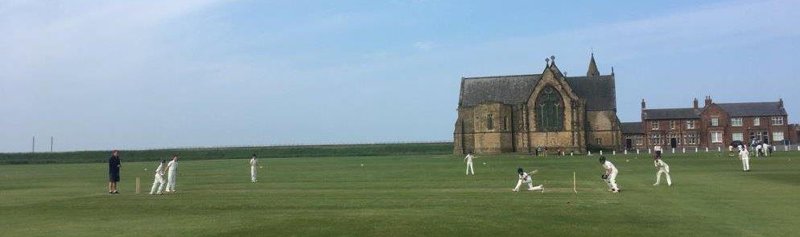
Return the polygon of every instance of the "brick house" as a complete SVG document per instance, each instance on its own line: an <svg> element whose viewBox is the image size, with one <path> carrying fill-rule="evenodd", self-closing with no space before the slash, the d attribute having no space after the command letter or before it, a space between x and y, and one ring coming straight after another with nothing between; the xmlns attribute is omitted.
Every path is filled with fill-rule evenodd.
<svg viewBox="0 0 800 237"><path fill-rule="evenodd" d="M734 141L740 141L746 144L763 142L775 145L779 145L797 142L797 132L790 127L782 99L776 102L719 103L714 103L711 97L706 97L702 109L698 104L698 100L694 99L692 108L647 109L645 101L641 102L641 131L637 131L632 128L623 130L623 143L627 149L639 148L644 149L659 145L666 148L713 148L722 147L726 148ZM622 123L622 128L634 126L638 123ZM638 135L646 138L640 143L635 142ZM631 139L630 146L627 139Z"/></svg>

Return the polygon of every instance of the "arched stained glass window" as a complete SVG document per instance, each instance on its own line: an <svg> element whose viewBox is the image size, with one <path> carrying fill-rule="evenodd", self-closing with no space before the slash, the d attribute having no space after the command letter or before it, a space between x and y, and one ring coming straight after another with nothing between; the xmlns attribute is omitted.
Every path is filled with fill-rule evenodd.
<svg viewBox="0 0 800 237"><path fill-rule="evenodd" d="M537 97L535 106L537 121L537 130L550 132L555 131L563 131L563 121L564 117L563 113L564 107L560 94L552 86L548 86L542 89Z"/></svg>

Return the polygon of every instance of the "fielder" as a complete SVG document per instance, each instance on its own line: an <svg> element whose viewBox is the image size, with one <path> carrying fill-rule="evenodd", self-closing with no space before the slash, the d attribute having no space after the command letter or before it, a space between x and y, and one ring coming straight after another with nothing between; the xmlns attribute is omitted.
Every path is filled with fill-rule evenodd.
<svg viewBox="0 0 800 237"><path fill-rule="evenodd" d="M470 175L471 172L473 176L474 175L473 164L473 159L474 157L471 152L468 152L465 158L463 159L465 160L467 165L466 170L466 175Z"/></svg>
<svg viewBox="0 0 800 237"><path fill-rule="evenodd" d="M168 174L167 177L168 177L167 181L166 192L175 192L177 169L178 164L177 159L178 161L178 156L174 154L172 161L170 161L167 165Z"/></svg>
<svg viewBox="0 0 800 237"><path fill-rule="evenodd" d="M656 186L660 184L660 178L662 173L666 175L666 178L668 186L671 186L671 178L669 172L669 167L661 158L661 157L660 153L657 153L654 159L654 163L655 167L658 171L657 172L657 177L656 182L652 186Z"/></svg>
<svg viewBox="0 0 800 237"><path fill-rule="evenodd" d="M618 173L618 171L616 167L609 161L607 161L605 157L602 155L599 159L599 161L602 165L605 171L601 178L606 181L610 191L614 193L618 193L620 190L616 182L616 177Z"/></svg>
<svg viewBox="0 0 800 237"><path fill-rule="evenodd" d="M544 185L539 185L535 187L532 184L532 177L521 168L518 168L517 172L519 177L519 179L515 187L512 191L517 192L518 192L520 187L523 183L527 184L529 188L527 189L530 191L534 191L539 190L542 192L544 191L543 186ZM535 170L530 173L533 174L537 173L537 170Z"/></svg>
<svg viewBox="0 0 800 237"><path fill-rule="evenodd" d="M164 179L164 173L166 162L165 160L161 160L161 161L155 171L154 180L151 190L150 195L157 194L161 195L166 185L166 181Z"/></svg>
<svg viewBox="0 0 800 237"><path fill-rule="evenodd" d="M749 172L750 168L749 161L749 155L748 151L744 148L741 148L740 146L740 151L739 153L740 159L742 163L743 167L743 171L748 172Z"/></svg>
<svg viewBox="0 0 800 237"><path fill-rule="evenodd" d="M250 166L251 182L255 183L256 181L257 183L257 176L258 162L256 158L256 154L253 154L252 158L250 160Z"/></svg>

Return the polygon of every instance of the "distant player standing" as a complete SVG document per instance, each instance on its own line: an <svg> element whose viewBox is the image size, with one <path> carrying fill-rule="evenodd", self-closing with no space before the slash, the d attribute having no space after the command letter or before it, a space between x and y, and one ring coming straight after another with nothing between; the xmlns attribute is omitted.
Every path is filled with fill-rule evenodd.
<svg viewBox="0 0 800 237"><path fill-rule="evenodd" d="M113 150L112 155L109 159L109 179L108 190L109 194L119 194L118 189L117 191L118 186L117 185L120 180L120 175L121 161L119 155L119 150Z"/></svg>
<svg viewBox="0 0 800 237"><path fill-rule="evenodd" d="M250 160L250 166L251 182L255 183L256 181L257 183L257 176L258 162L256 158L256 154L253 154Z"/></svg>
<svg viewBox="0 0 800 237"><path fill-rule="evenodd" d="M605 172L602 176L602 177L606 182L608 186L610 191L614 193L618 193L620 191L617 185L616 181L616 177L618 173L618 171L616 167L609 161L607 161L605 157L601 156L598 161L602 164L603 169L604 168Z"/></svg>
<svg viewBox="0 0 800 237"><path fill-rule="evenodd" d="M166 185L166 181L164 179L164 173L166 162L165 160L161 160L158 167L156 168L155 172L153 186L152 184L150 195L157 194L161 195Z"/></svg>
<svg viewBox="0 0 800 237"><path fill-rule="evenodd" d="M468 152L465 158L464 159L466 162L467 167L466 168L466 175L470 175L471 172L473 176L474 174L473 165L473 161L474 155L473 157L472 152Z"/></svg>
<svg viewBox="0 0 800 237"><path fill-rule="evenodd" d="M743 171L748 172L749 172L750 168L749 161L749 154L745 147L744 149L740 146L739 156L743 166Z"/></svg>
<svg viewBox="0 0 800 237"><path fill-rule="evenodd" d="M515 187L515 188L511 190L518 193L520 186L524 183L525 183L529 186L528 190L531 191L539 190L543 193L543 185L539 185L535 187L532 184L532 177L521 168L518 168L517 172L518 174L519 179ZM530 173L534 174L538 171L536 170L535 170Z"/></svg>
<svg viewBox="0 0 800 237"><path fill-rule="evenodd" d="M660 184L660 178L662 173L666 175L666 178L668 186L671 186L671 178L669 172L669 167L661 158L661 152L657 152L654 161L655 168L658 170L657 173L657 177L656 182L652 186L656 186Z"/></svg>
<svg viewBox="0 0 800 237"><path fill-rule="evenodd" d="M172 161L171 161L167 164L168 176L167 184L166 188L166 192L175 192L177 169L178 164L177 159L178 161L178 156L174 154Z"/></svg>

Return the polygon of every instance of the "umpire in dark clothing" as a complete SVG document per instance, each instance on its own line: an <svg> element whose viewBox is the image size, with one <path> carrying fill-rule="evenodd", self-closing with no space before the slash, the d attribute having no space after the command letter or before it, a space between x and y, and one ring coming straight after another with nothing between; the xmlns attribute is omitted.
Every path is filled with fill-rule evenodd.
<svg viewBox="0 0 800 237"><path fill-rule="evenodd" d="M109 194L119 194L117 188L117 184L120 180L120 173L121 161L119 157L119 150L114 150L111 157L109 159L109 181L108 188Z"/></svg>

